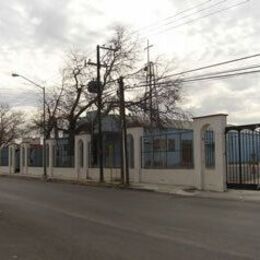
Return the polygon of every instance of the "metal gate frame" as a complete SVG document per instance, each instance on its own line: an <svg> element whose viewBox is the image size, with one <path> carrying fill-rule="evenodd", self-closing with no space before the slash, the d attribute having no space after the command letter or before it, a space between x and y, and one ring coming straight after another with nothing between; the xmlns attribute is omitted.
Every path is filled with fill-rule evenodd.
<svg viewBox="0 0 260 260"><path fill-rule="evenodd" d="M225 133L226 145L226 174L227 186L228 188L247 189L260 189L260 124L249 124L251 125L230 126L226 127Z"/></svg>

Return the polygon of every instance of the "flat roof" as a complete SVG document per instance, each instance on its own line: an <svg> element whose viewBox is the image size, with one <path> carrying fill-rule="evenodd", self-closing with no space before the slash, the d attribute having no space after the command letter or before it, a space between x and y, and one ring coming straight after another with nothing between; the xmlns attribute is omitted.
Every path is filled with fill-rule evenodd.
<svg viewBox="0 0 260 260"><path fill-rule="evenodd" d="M216 114L211 114L203 116L193 117L193 119L197 119L210 117L219 116L228 116L228 114L224 113L218 113Z"/></svg>

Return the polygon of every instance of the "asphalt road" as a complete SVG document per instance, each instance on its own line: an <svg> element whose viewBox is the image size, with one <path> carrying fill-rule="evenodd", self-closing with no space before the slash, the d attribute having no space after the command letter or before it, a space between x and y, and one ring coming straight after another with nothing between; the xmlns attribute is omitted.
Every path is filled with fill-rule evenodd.
<svg viewBox="0 0 260 260"><path fill-rule="evenodd" d="M140 259L144 260L161 259L260 259L260 205L256 203L184 197L129 190L120 190L109 188L100 188L54 183L44 183L37 181L7 178L1 177L0 182L0 259L24 259L28 260L47 259L63 260L70 259Z"/></svg>

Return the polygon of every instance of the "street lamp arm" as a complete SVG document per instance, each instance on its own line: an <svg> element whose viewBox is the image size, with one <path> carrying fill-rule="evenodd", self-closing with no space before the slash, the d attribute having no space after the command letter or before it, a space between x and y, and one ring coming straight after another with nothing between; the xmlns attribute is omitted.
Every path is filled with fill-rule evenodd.
<svg viewBox="0 0 260 260"><path fill-rule="evenodd" d="M26 77L22 75L15 73L11 73L12 77L20 77L39 88L43 91L43 178L46 179L47 179L47 173L46 156L46 101L45 90L45 86L42 86L33 81Z"/></svg>
<svg viewBox="0 0 260 260"><path fill-rule="evenodd" d="M45 87L40 85L39 84L24 76L20 74L14 73L12 73L12 77L20 77L34 85L43 90Z"/></svg>

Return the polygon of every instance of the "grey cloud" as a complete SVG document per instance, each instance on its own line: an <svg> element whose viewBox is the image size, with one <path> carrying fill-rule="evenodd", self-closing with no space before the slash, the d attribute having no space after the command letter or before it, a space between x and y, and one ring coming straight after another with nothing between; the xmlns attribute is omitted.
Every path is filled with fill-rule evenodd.
<svg viewBox="0 0 260 260"><path fill-rule="evenodd" d="M21 0L17 1L1 0L0 7L1 52L0 59L5 62L14 61L14 56L25 51L29 52L28 57L34 59L36 55L33 50L40 50L47 55L65 47L69 48L74 45L84 48L94 45L104 37L104 32L111 30L113 20L99 24L100 28L90 19L96 16L96 20L106 17L101 7L96 7L95 2L81 1L81 11L79 15L85 15L86 23L71 20L69 5L74 4L73 0ZM181 30L191 46L195 38L200 40L201 44L191 55L194 59L194 63L189 64L188 58L183 60L187 67L201 66L231 58L247 55L259 51L258 43L260 39L260 25L259 21L260 9L260 2L251 0L249 4L199 21L185 26ZM211 81L199 83L197 87L194 83L191 88L187 88L187 94L191 100L197 100L196 106L192 107L193 114L203 114L214 113L218 111L229 111L232 120L239 121L248 120L257 120L257 114L253 113L253 108L258 107L259 97L258 92L260 85L259 76L252 75L245 77L215 82ZM25 105L37 105L37 95L29 97L24 94L16 94L11 97L6 96L6 100L14 105L19 106L19 101ZM178 10L186 9L188 4L194 5L196 1L171 0L172 4ZM208 90L208 85L216 87L220 86L220 92L212 94ZM255 89L255 96L244 91L244 97L241 93L246 89ZM26 13L22 14L13 7L21 5ZM250 106L251 118L245 111ZM223 85L227 92L221 93ZM238 64L243 66L249 62ZM158 45L160 42L160 37L158 37Z"/></svg>
<svg viewBox="0 0 260 260"><path fill-rule="evenodd" d="M252 78L245 81L240 79L235 79L227 81L223 84L219 81L218 83L210 82L199 84L189 88L189 101L192 103L193 100L199 100L196 105L189 107L189 111L196 115L202 115L216 113L221 112L225 112L229 114L229 121L234 123L255 122L259 122L259 114L255 113L256 111L260 111L260 106L259 102L260 96L259 92L260 86L259 84L253 84L252 81L256 81ZM226 88L220 87L224 85Z"/></svg>
<svg viewBox="0 0 260 260"><path fill-rule="evenodd" d="M87 27L84 25L73 22L75 21L70 21L70 12L67 5L73 1L53 1L49 0L41 1L35 1L23 0L15 2L7 3L7 1L1 2L0 7L0 15L2 18L2 22L0 25L2 37L2 41L17 49L26 47L33 48L41 48L46 50L46 51L63 46L67 46L69 47L78 41L87 39L91 42L94 40L98 33L94 33L91 24ZM86 12L86 17L91 11L91 14L102 15L102 11L98 10L94 6L85 4ZM23 18L14 7L18 4L25 10L25 15ZM74 28L77 28L78 34L70 38L69 31Z"/></svg>
<svg viewBox="0 0 260 260"><path fill-rule="evenodd" d="M192 45L192 39L195 37L199 38L202 43L201 48L197 49L192 53L193 59L196 63L191 64L188 68L198 67L230 59L237 58L259 52L259 47L256 43L260 41L260 25L259 21L260 9L260 3L256 1L252 1L246 5L242 5L238 8L233 9L189 25L183 31ZM192 113L198 115L220 112L228 112L230 115L229 120L237 123L260 121L260 114L256 113L260 110L259 100L260 96L258 94L260 87L260 75L256 74L229 79L215 81L199 82L197 86L193 83L186 91L190 101L196 100L195 105L189 108ZM201 71L199 74L256 64L260 64L260 59L258 58L209 70ZM212 93L212 87L209 90L209 86L215 86L219 93ZM221 93L223 85L228 92ZM185 106L190 106L187 101Z"/></svg>
<svg viewBox="0 0 260 260"><path fill-rule="evenodd" d="M8 104L12 107L22 107L26 106L37 107L41 104L41 94L32 92L24 91L20 92L19 90L19 92L15 92L3 93L0 92L1 97L0 99L0 103L4 103Z"/></svg>

